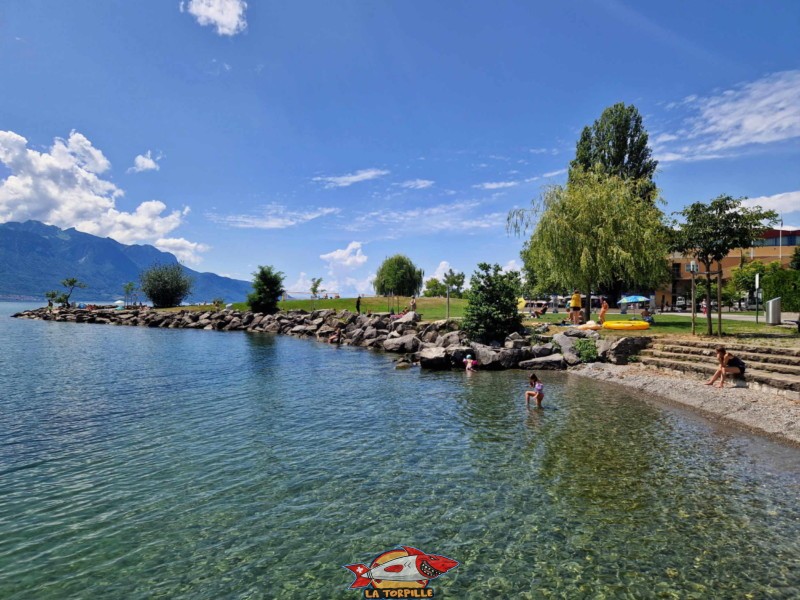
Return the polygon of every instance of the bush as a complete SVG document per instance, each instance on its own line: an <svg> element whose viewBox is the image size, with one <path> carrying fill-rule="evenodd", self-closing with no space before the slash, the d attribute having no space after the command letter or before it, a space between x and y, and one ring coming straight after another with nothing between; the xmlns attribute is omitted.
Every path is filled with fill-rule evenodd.
<svg viewBox="0 0 800 600"><path fill-rule="evenodd" d="M181 265L177 263L162 265L155 265L140 274L140 289L152 303L155 308L166 308L180 305L191 293L194 282L193 278L186 273Z"/></svg>
<svg viewBox="0 0 800 600"><path fill-rule="evenodd" d="M595 362L598 358L597 347L594 339L587 338L583 338L575 341L574 349L583 364L584 363Z"/></svg>
<svg viewBox="0 0 800 600"><path fill-rule="evenodd" d="M763 297L765 302L776 297L781 297L781 310L793 312L800 311L800 271L781 269L765 273L763 280Z"/></svg>
<svg viewBox="0 0 800 600"><path fill-rule="evenodd" d="M275 314L278 310L278 302L281 296L284 292L283 287L284 275L282 272L274 270L273 266L259 266L257 271L254 273L253 292L248 295L247 301L252 311L268 314Z"/></svg>
<svg viewBox="0 0 800 600"><path fill-rule="evenodd" d="M515 271L503 273L499 264L480 263L476 272L472 275L468 295L469 303L466 307L463 328L472 340L483 343L503 340L510 333L521 330L521 318L517 306L517 291L520 285L519 273Z"/></svg>

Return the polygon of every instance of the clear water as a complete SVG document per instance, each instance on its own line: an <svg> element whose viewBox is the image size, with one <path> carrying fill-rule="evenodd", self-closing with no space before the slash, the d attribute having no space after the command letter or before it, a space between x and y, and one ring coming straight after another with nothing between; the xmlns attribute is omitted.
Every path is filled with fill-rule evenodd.
<svg viewBox="0 0 800 600"><path fill-rule="evenodd" d="M562 374L544 373L547 410L527 412L523 405L525 373L432 373L394 370L390 357L366 351L266 335L47 323L8 319L18 305L0 304L0 598L362 598L362 593L346 589L353 578L341 565L365 561L401 543L459 560L461 566L432 583L438 597L465 598L792 598L800 595L800 452L639 398L622 390Z"/></svg>

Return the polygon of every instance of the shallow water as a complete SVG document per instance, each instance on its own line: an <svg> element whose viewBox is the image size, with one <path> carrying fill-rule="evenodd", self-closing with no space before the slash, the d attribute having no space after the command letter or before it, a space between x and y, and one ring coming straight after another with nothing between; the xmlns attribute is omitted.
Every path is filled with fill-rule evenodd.
<svg viewBox="0 0 800 600"><path fill-rule="evenodd" d="M727 597L787 598L800 596L800 451L708 422L692 414L646 400L626 390L562 374L544 373L546 410L526 411L522 398L527 380L522 372L486 373L394 371L390 356L270 335L133 328L24 321L6 318L17 306L0 304L0 418L0 597L5 598L256 598L361 598L363 593L346 589L354 577L341 565L367 561L401 543L450 557L462 564L432 583L438 597L690 598Z"/></svg>

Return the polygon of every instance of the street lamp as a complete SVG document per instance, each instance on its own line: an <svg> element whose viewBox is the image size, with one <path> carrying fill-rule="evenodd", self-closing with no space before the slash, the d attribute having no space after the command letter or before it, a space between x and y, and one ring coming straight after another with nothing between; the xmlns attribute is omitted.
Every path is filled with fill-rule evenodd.
<svg viewBox="0 0 800 600"><path fill-rule="evenodd" d="M779 262L783 263L782 262L782 234L783 222L782 215L780 219L779 240Z"/></svg>

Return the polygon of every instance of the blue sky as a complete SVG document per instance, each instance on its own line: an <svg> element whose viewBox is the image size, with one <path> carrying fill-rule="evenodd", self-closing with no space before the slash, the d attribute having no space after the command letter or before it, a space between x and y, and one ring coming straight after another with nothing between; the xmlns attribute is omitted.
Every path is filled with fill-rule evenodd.
<svg viewBox="0 0 800 600"><path fill-rule="evenodd" d="M510 208L528 205L546 184L563 183L580 131L614 102L633 103L641 111L660 168L656 179L669 212L723 193L746 197L782 213L785 225L800 227L800 5L790 1L559 2L507 1L421 2L214 0L28 0L0 4L0 222L35 219L131 243L150 243L174 253L191 268L247 279L260 263L283 270L290 292L306 291L311 277L323 277L323 287L346 295L371 292L370 279L383 259L398 252L408 254L430 277L448 267L471 274L480 261L515 267L523 240L505 234L505 216Z"/></svg>

